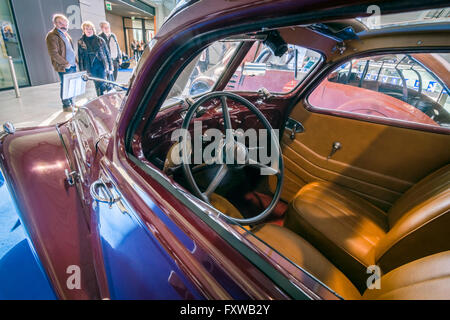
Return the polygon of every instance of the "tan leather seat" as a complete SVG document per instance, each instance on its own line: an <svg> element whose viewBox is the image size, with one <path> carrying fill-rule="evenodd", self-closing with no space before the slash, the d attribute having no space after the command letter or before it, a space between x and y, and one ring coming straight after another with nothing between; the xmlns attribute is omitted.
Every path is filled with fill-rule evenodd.
<svg viewBox="0 0 450 320"><path fill-rule="evenodd" d="M450 250L439 253L424 257L401 266L382 276L380 280L380 289L366 290L363 295L363 299L370 300L378 299L383 300L401 299L404 300L414 299L427 300L450 300Z"/></svg>
<svg viewBox="0 0 450 320"><path fill-rule="evenodd" d="M352 282L322 254L304 239L286 228L271 224L263 224L251 230L254 234L294 263L311 274L345 299L450 299L450 250L422 258L399 267L381 277L380 282L380 289L367 289L362 296ZM366 279L370 275L366 274Z"/></svg>
<svg viewBox="0 0 450 320"><path fill-rule="evenodd" d="M216 193L212 193L210 197L210 201L211 205L221 212L227 216L235 218L242 219L244 218L236 207L230 202L225 198Z"/></svg>
<svg viewBox="0 0 450 320"><path fill-rule="evenodd" d="M283 227L272 224L264 224L252 229L252 233L290 260L310 273L344 298L347 299L360 299L361 295L351 281L315 248L305 240L293 232Z"/></svg>
<svg viewBox="0 0 450 320"><path fill-rule="evenodd" d="M378 264L385 273L399 266L422 257L450 249L450 170L450 164L423 179L407 191L392 207L387 214L357 195L334 184L326 182L316 182L306 185L299 191L290 205L284 225L306 239L351 279L361 292L365 287L366 271L368 266Z"/></svg>

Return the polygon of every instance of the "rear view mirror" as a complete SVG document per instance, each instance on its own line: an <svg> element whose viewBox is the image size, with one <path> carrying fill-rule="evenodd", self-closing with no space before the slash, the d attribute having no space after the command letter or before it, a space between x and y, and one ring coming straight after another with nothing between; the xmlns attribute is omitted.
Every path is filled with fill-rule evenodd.
<svg viewBox="0 0 450 320"><path fill-rule="evenodd" d="M64 74L63 85L63 99L68 99L76 97L84 94L86 90L86 82L83 78L83 76L86 76L86 71L82 71L84 72L80 72Z"/></svg>
<svg viewBox="0 0 450 320"><path fill-rule="evenodd" d="M243 71L243 75L248 76L264 76L266 72L266 65L265 63L261 63L245 62L244 64Z"/></svg>

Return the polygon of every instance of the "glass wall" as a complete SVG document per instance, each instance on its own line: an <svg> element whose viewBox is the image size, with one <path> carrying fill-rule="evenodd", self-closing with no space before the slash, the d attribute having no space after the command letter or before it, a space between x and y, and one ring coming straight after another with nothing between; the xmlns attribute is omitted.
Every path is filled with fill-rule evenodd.
<svg viewBox="0 0 450 320"><path fill-rule="evenodd" d="M0 0L0 27L1 31L0 42L0 89L11 88L13 85L8 60L8 56L12 57L19 86L25 86L29 85L29 81L26 70L22 51L19 42L18 33L14 21L9 1L7 0Z"/></svg>
<svg viewBox="0 0 450 320"><path fill-rule="evenodd" d="M154 26L153 19L149 18L150 19L133 18L135 19L129 18L124 18L124 26L126 38L126 45L129 55L133 55L133 52L131 50L131 41L143 41L146 45L151 41L154 36Z"/></svg>

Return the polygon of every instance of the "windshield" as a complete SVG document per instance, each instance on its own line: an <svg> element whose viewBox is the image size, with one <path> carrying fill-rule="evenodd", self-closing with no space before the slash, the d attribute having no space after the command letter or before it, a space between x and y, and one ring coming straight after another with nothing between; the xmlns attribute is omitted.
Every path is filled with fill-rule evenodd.
<svg viewBox="0 0 450 320"><path fill-rule="evenodd" d="M132 72L132 76L130 78L127 86L129 87L130 89L137 75L144 64L143 62L145 61L150 52L153 48L157 42L157 40L155 38L150 41L150 43L144 49L144 51L141 57L134 68Z"/></svg>
<svg viewBox="0 0 450 320"><path fill-rule="evenodd" d="M241 64L234 73L225 88L226 91L238 91L257 92L260 88L264 88L272 93L281 94L291 93L310 73L318 64L321 60L321 55L315 51L291 44L287 44L286 52L281 55L277 56L273 53L272 49L261 41L255 41L252 47L249 51Z"/></svg>
<svg viewBox="0 0 450 320"><path fill-rule="evenodd" d="M167 98L162 107L166 107L189 96L194 96L212 91L218 80L222 75L231 61L240 43L236 41L218 41L213 43L205 49L191 61L178 77Z"/></svg>

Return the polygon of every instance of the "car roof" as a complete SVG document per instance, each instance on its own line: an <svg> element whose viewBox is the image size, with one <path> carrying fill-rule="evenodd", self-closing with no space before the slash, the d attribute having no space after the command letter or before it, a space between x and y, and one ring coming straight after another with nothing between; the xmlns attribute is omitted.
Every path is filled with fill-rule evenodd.
<svg viewBox="0 0 450 320"><path fill-rule="evenodd" d="M242 14L243 19L238 22L244 22L251 17L253 19L269 17L276 18L277 16L312 13L312 19L319 16L319 13L325 10L331 10L337 14L335 16L342 15L342 19L370 16L367 12L369 6L365 0L346 0L345 2L333 0L328 0L317 2L313 0L240 0L227 1L206 0L182 0L172 11L158 32L161 35L174 32L182 26L186 26L198 22L204 22L210 20L223 20L223 27L231 25L225 20L228 13L232 13L236 17ZM377 2L381 7L383 14L410 11L416 11L426 6L435 7L444 7L448 6L446 1L439 0L428 3L424 3L420 1L399 1L392 5L390 0L382 0ZM352 26L356 27L355 31L358 32L368 28L361 21L355 22L353 18ZM408 3L408 6L401 5L402 2ZM344 10L352 6L354 10Z"/></svg>

